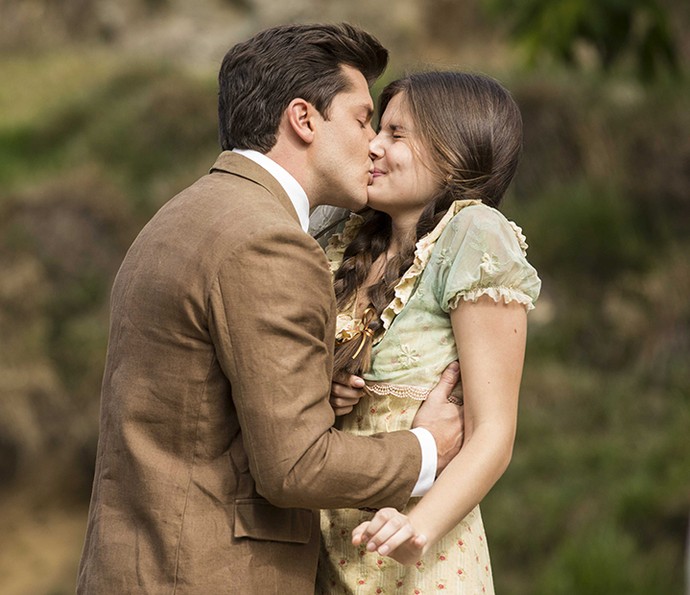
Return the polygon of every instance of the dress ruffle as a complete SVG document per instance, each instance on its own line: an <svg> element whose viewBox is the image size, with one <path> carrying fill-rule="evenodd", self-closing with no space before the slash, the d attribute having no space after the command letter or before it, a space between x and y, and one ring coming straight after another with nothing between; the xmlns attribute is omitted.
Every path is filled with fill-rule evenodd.
<svg viewBox="0 0 690 595"><path fill-rule="evenodd" d="M352 212L342 231L343 232L335 234L331 237L325 250L326 255L329 262L331 273L334 275L342 263L345 249L354 238L364 222L364 217Z"/></svg>
<svg viewBox="0 0 690 595"><path fill-rule="evenodd" d="M420 239L416 246L413 263L404 274L394 289L394 298L382 313L381 317L385 330L389 328L394 318L403 310L414 290L417 279L423 272L430 258L437 240L448 224L463 208L482 203L478 200L460 200L453 203L439 223L431 232Z"/></svg>
<svg viewBox="0 0 690 595"><path fill-rule="evenodd" d="M522 233L522 228L512 221L508 219L508 223L511 227L515 233L519 245L522 252L523 256L526 256L528 248L528 245L526 241L526 236Z"/></svg>
<svg viewBox="0 0 690 595"><path fill-rule="evenodd" d="M528 312L534 308L533 301L529 296L524 293L513 288L500 286L498 287L480 287L462 292L458 293L449 303L449 310L455 309L459 304L461 299L468 302L476 302L482 295L487 295L493 299L497 303L502 301L506 304L514 301L526 306Z"/></svg>

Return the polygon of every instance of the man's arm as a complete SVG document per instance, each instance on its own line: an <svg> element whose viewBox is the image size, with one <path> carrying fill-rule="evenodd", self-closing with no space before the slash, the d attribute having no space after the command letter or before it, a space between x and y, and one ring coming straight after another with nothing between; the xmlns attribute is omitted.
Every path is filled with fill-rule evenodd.
<svg viewBox="0 0 690 595"><path fill-rule="evenodd" d="M211 297L211 328L220 364L229 379L252 474L259 492L270 501L281 506L315 508L404 506L418 478L421 464L421 451L417 438L410 432L396 432L369 437L356 437L333 429L334 415L328 401L332 374L333 300L330 278L323 255L317 245L297 228L289 225L276 225L259 231L227 258L218 273L218 280Z"/></svg>
<svg viewBox="0 0 690 595"><path fill-rule="evenodd" d="M418 411L413 421L413 429L422 449L422 468L416 485L412 493L412 497L421 497L430 489L436 476L441 473L461 448L464 437L464 419L462 405L450 396L459 381L459 365L456 360L447 366L440 379ZM345 375L333 381L329 400L336 416L348 414L365 394L363 388L366 382L356 375Z"/></svg>

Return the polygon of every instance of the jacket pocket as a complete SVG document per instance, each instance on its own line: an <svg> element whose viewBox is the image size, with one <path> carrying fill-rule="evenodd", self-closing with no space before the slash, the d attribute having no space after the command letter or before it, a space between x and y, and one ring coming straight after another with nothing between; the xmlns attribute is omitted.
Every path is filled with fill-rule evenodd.
<svg viewBox="0 0 690 595"><path fill-rule="evenodd" d="M305 544L310 541L314 514L311 510L303 509L286 509L275 507L267 501L259 498L235 499L234 534L235 538L248 538L258 540Z"/></svg>

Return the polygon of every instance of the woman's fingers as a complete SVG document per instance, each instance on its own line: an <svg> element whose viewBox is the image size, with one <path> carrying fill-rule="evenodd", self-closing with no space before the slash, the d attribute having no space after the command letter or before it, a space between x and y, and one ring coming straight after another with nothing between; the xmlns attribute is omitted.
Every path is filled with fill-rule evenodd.
<svg viewBox="0 0 690 595"><path fill-rule="evenodd" d="M352 544L356 546L363 545L361 544L366 543L367 536L366 531L370 523L367 521L362 523L353 529L352 536Z"/></svg>
<svg viewBox="0 0 690 595"><path fill-rule="evenodd" d="M334 379L332 383L329 402L334 410L336 416L344 415L350 412L359 401L364 394L363 388L364 382L361 378L351 375L349 376L345 375Z"/></svg>
<svg viewBox="0 0 690 595"><path fill-rule="evenodd" d="M424 546L420 546L412 545L412 540L410 540L403 544L388 554L389 557L404 565L411 565L416 563L424 554Z"/></svg>
<svg viewBox="0 0 690 595"><path fill-rule="evenodd" d="M362 389L365 385L365 381L360 377L355 375L351 375L346 373L342 373L337 375L333 378L333 382L344 386L348 386L355 389Z"/></svg>
<svg viewBox="0 0 690 595"><path fill-rule="evenodd" d="M372 520L361 524L353 530L353 545L367 544L366 549L371 552L376 551L382 555L388 555L396 549L407 542L416 549L421 550L426 543L426 537L417 534L408 517L391 508L386 508L378 511Z"/></svg>

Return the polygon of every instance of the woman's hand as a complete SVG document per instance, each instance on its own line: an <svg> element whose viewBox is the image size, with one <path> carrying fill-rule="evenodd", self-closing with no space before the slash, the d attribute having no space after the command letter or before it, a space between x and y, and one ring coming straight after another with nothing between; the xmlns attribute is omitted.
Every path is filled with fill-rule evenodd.
<svg viewBox="0 0 690 595"><path fill-rule="evenodd" d="M407 565L415 564L424 554L426 550L427 540L426 536L418 533L407 516L392 508L383 508L377 512L371 520L360 524L352 532L352 542L355 547L366 543L366 548L370 553L375 551L382 555L388 556L402 564Z"/></svg>
<svg viewBox="0 0 690 595"><path fill-rule="evenodd" d="M357 376L344 374L333 378L329 401L334 411L336 416L342 416L352 411L354 407L364 395L364 389L365 383L363 379Z"/></svg>

